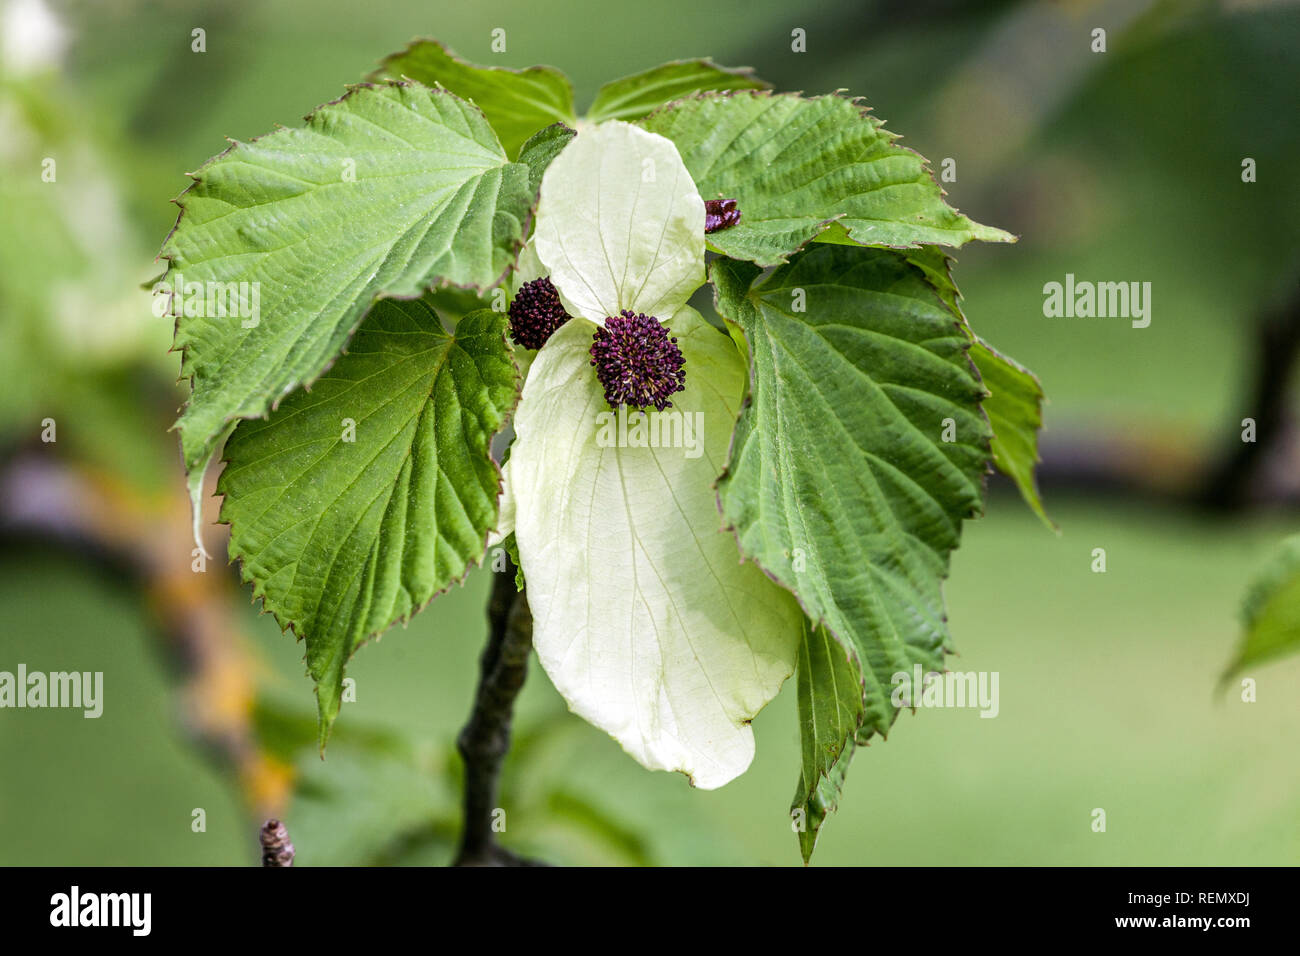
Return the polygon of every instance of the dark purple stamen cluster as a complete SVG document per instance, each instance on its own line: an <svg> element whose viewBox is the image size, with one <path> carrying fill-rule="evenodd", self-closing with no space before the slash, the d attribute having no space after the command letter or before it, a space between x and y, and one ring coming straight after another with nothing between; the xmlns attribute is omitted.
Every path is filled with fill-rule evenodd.
<svg viewBox="0 0 1300 956"><path fill-rule="evenodd" d="M563 305L556 289L547 276L524 283L508 308L511 339L525 349L540 349L554 332L570 318Z"/></svg>
<svg viewBox="0 0 1300 956"><path fill-rule="evenodd" d="M684 388L685 374L683 354L666 327L654 317L625 310L620 315L607 318L604 327L596 331L590 354L611 409L622 404L641 409L651 405L661 411L671 406L670 396Z"/></svg>
<svg viewBox="0 0 1300 956"><path fill-rule="evenodd" d="M741 216L736 199L705 200L706 221L705 226L705 233L711 233L734 226L739 223Z"/></svg>

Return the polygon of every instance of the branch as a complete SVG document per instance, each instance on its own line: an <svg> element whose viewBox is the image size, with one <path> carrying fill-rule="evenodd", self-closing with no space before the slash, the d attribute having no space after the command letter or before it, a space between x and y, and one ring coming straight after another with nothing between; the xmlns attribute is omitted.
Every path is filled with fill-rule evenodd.
<svg viewBox="0 0 1300 956"><path fill-rule="evenodd" d="M1256 325L1253 360L1255 368L1247 417L1254 419L1256 426L1255 442L1246 442L1235 439L1228 443L1218 462L1211 467L1200 495L1202 505L1220 511L1235 510L1268 492L1260 487L1270 456L1286 441L1287 433L1295 429L1288 405L1290 391L1295 375L1296 360L1300 350L1300 285L1288 298L1264 312ZM1234 423L1230 430L1236 436L1238 426Z"/></svg>
<svg viewBox="0 0 1300 956"><path fill-rule="evenodd" d="M221 764L234 770L250 809L260 817L276 812L287 801L290 774L262 749L252 722L253 670L239 625L238 580L219 565L202 574L192 571L189 499L182 491L164 497L149 489L110 479L79 462L64 460L53 444L30 450L19 448L0 454L0 548L53 546L106 572L143 597L151 627L180 679L183 721L190 736Z"/></svg>
<svg viewBox="0 0 1300 956"><path fill-rule="evenodd" d="M509 748L514 702L525 681L532 644L532 619L524 592L516 590L514 564L507 559L505 570L496 573L487 611L489 626L488 642L480 660L480 679L471 716L457 739L458 749L465 764L464 829L455 866L524 866L544 864L519 857L497 844L493 827L501 767Z"/></svg>
<svg viewBox="0 0 1300 956"><path fill-rule="evenodd" d="M1289 295L1260 309L1258 319L1243 324L1253 339L1246 376L1249 390L1246 400L1221 434L1227 435L1218 450L1207 454L1192 437L1154 429L1047 431L1041 437L1038 482L1043 493L1057 497L1065 493L1192 507L1225 514L1261 506L1293 508L1300 505L1300 487L1296 464L1300 457L1300 427L1290 405L1300 351L1300 287L1291 274ZM1255 421L1255 441L1241 441L1241 418ZM998 485L1011 493L1009 482Z"/></svg>

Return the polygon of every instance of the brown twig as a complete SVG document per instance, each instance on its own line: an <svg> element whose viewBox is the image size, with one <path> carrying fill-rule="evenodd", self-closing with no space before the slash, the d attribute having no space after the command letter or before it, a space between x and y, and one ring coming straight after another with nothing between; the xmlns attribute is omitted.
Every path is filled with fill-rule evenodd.
<svg viewBox="0 0 1300 956"><path fill-rule="evenodd" d="M294 866L295 849L289 837L287 827L278 819L268 819L260 830L259 835L262 852L262 867L267 868L280 868Z"/></svg>
<svg viewBox="0 0 1300 956"><path fill-rule="evenodd" d="M456 742L465 766L464 827L455 866L499 866L540 865L535 861L522 858L498 845L495 834L500 770L509 746L514 702L525 681L532 642L532 619L524 592L516 590L514 565L507 560L505 569L496 573L487 611L489 626L488 641L480 661L480 678L472 713Z"/></svg>

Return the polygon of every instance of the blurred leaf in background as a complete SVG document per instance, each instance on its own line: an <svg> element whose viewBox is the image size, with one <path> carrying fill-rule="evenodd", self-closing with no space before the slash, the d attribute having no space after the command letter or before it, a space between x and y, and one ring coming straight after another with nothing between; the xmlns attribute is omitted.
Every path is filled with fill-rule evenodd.
<svg viewBox="0 0 1300 956"><path fill-rule="evenodd" d="M1294 535L1285 540L1253 583L1247 594L1242 610L1243 634L1238 652L1222 677L1225 683L1248 668L1300 650L1300 535Z"/></svg>
<svg viewBox="0 0 1300 956"><path fill-rule="evenodd" d="M151 275L148 247L124 211L122 168L130 157L118 130L89 107L59 72L70 32L38 0L11 0L3 9L3 58L0 62L0 318L0 446L35 438L45 417L65 424L58 437L99 468L160 487L173 456L161 457L156 418L139 419L139 412L165 391L169 329L151 314L148 295L138 286Z"/></svg>

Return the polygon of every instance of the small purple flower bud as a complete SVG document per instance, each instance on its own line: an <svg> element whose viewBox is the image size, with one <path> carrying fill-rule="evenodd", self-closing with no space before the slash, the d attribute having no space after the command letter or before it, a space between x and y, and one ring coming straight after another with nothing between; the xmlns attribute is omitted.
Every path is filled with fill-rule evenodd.
<svg viewBox="0 0 1300 956"><path fill-rule="evenodd" d="M563 306L556 289L548 277L542 277L523 284L508 309L511 339L525 349L540 349L554 332L570 318Z"/></svg>
<svg viewBox="0 0 1300 956"><path fill-rule="evenodd" d="M741 216L736 199L705 200L706 221L705 226L705 233L711 233L734 226L739 223Z"/></svg>
<svg viewBox="0 0 1300 956"><path fill-rule="evenodd" d="M618 316L608 317L604 327L596 331L590 353L607 401L612 409L622 404L641 409L651 405L661 411L671 406L670 396L683 389L685 380L684 357L674 338L669 336L668 329L654 317L625 310Z"/></svg>

